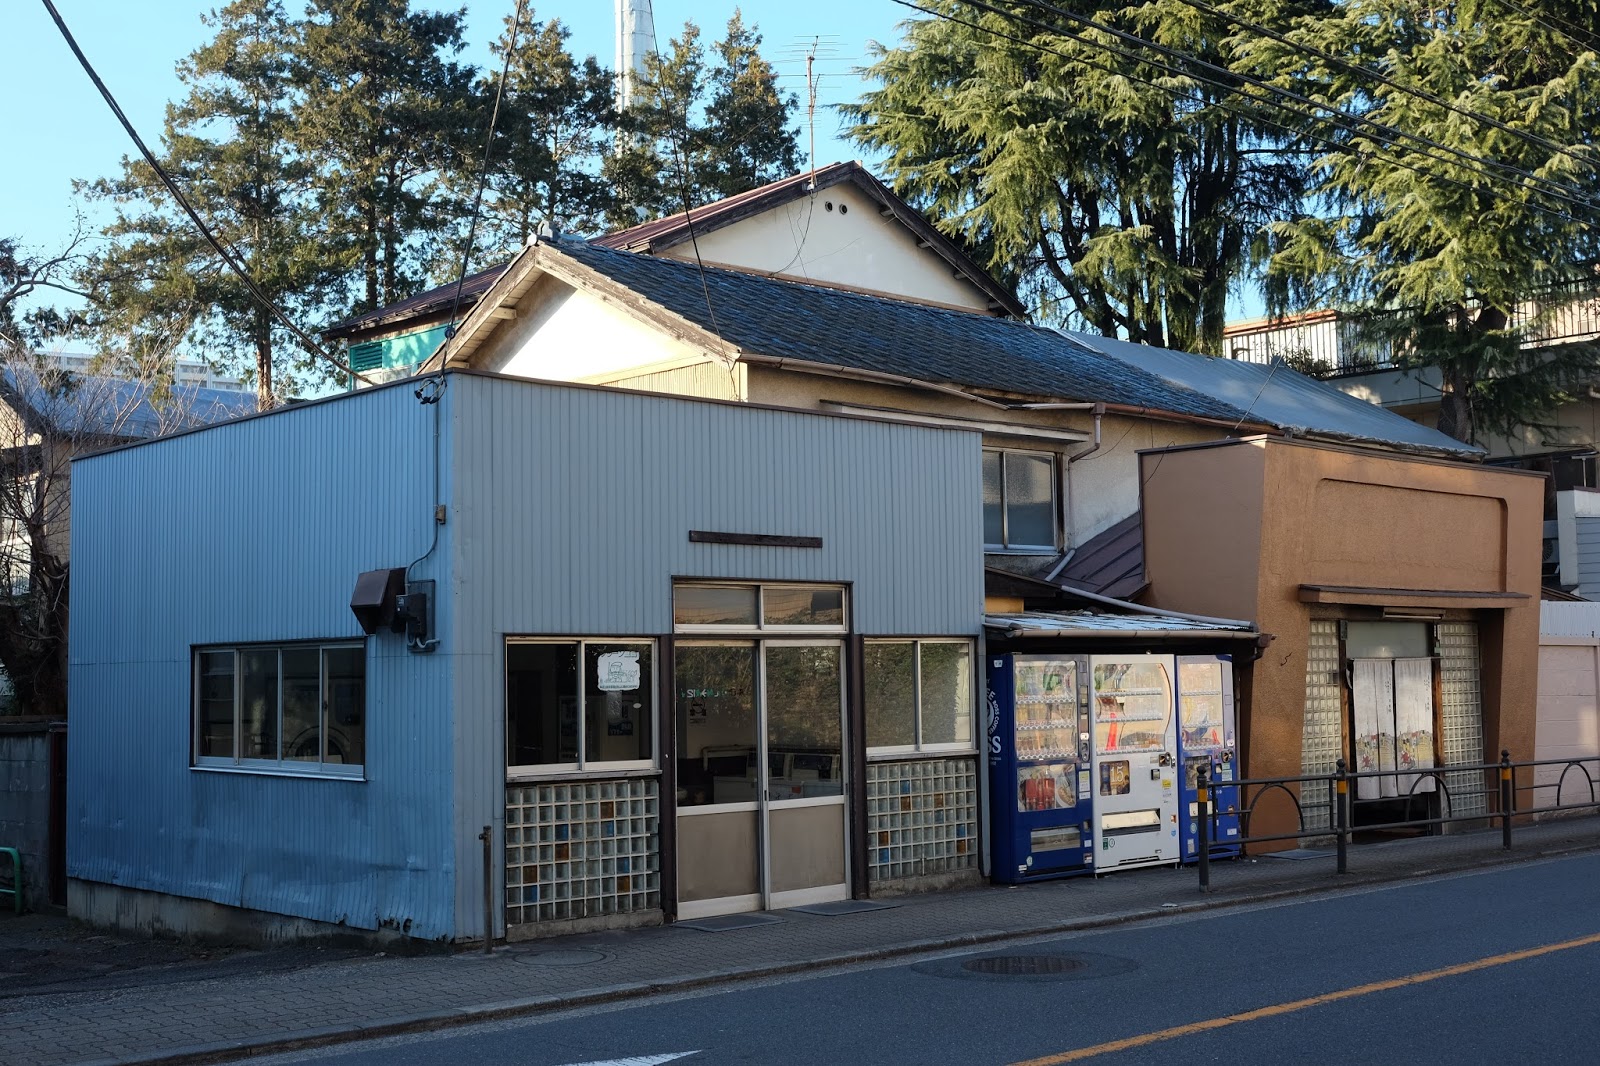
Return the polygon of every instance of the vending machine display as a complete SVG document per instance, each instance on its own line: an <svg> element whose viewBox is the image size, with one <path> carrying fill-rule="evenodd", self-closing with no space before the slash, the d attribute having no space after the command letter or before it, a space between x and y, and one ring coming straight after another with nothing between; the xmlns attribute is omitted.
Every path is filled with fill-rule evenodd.
<svg viewBox="0 0 1600 1066"><path fill-rule="evenodd" d="M1179 760L1182 768L1181 791L1183 857L1187 862L1198 856L1198 767L1206 766L1211 788L1211 856L1220 858L1239 855L1240 820L1238 787L1226 783L1238 779L1235 734L1235 711L1231 663L1215 656L1181 656L1177 658L1179 729Z"/></svg>
<svg viewBox="0 0 1600 1066"><path fill-rule="evenodd" d="M991 807L994 821L994 879L1015 882L1086 872L1095 861L1090 842L1092 808L1089 744L1087 658L1079 656L994 655L987 659Z"/></svg>
<svg viewBox="0 0 1600 1066"><path fill-rule="evenodd" d="M1094 795L1093 843L1096 871L1180 862L1172 657L1147 655L1092 656L1092 779Z"/></svg>

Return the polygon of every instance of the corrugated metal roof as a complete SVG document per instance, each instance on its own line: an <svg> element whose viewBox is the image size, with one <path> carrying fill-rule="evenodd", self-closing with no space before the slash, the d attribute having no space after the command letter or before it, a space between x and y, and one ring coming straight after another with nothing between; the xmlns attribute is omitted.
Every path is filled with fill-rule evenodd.
<svg viewBox="0 0 1600 1066"><path fill-rule="evenodd" d="M1143 561L1142 514L1137 512L1078 545L1068 565L1056 576L1061 584L1120 599L1127 599L1144 586Z"/></svg>
<svg viewBox="0 0 1600 1066"><path fill-rule="evenodd" d="M1296 435L1404 446L1471 457L1482 456L1483 450L1348 394L1328 384L1305 377L1281 363L1269 364L1210 357L1062 330L1065 336L1096 351L1246 412L1250 421L1272 424Z"/></svg>
<svg viewBox="0 0 1600 1066"><path fill-rule="evenodd" d="M89 436L122 440L142 439L244 415L257 410L255 393L178 384L170 387L163 396L157 396L153 384L102 376L52 372L43 377L27 366L10 366L0 369L0 392L31 430L69 436Z"/></svg>
<svg viewBox="0 0 1600 1066"><path fill-rule="evenodd" d="M1149 637L1154 636L1188 637L1203 636L1238 638L1254 637L1256 630L1252 623L1212 619L1205 620L1174 617L1170 615L1112 614L1088 611L1067 612L1033 612L985 615L984 628L1016 636L1033 635L1064 635Z"/></svg>

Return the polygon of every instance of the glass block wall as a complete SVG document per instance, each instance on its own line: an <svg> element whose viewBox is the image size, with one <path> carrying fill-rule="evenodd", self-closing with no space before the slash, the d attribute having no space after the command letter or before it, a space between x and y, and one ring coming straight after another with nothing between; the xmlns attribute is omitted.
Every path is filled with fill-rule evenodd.
<svg viewBox="0 0 1600 1066"><path fill-rule="evenodd" d="M658 782L651 777L618 780L510 785L507 789L505 840L505 892L507 925L608 915L660 907Z"/></svg>
<svg viewBox="0 0 1600 1066"><path fill-rule="evenodd" d="M869 876L872 882L953 872L977 867L978 788L976 759L970 757L870 763L867 774Z"/></svg>
<svg viewBox="0 0 1600 1066"><path fill-rule="evenodd" d="M1342 715L1338 629L1338 621L1313 620L1310 626L1302 749L1302 774L1332 774L1342 751ZM1327 783L1319 782L1302 784L1301 798L1306 829L1331 828L1332 823Z"/></svg>
<svg viewBox="0 0 1600 1066"><path fill-rule="evenodd" d="M1499 754L1484 752L1479 645L1476 622L1442 623L1436 626L1436 647L1440 663L1442 700L1441 715L1443 731L1441 751L1443 765L1473 764L1496 760ZM1472 816L1487 814L1488 808L1483 772L1470 771L1444 775L1454 814Z"/></svg>

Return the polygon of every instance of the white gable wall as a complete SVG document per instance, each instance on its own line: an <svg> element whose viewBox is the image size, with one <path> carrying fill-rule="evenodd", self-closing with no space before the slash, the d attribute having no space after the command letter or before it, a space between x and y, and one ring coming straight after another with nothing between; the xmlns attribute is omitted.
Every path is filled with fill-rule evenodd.
<svg viewBox="0 0 1600 1066"><path fill-rule="evenodd" d="M607 302L546 276L519 302L517 318L500 327L473 361L479 369L520 377L564 381L605 381L646 368L661 370L707 361L704 352L634 318Z"/></svg>
<svg viewBox="0 0 1600 1066"><path fill-rule="evenodd" d="M916 236L895 220L881 216L879 205L852 185L841 184L728 225L696 238L703 263L891 295L986 313L989 296L955 275L948 262L930 250L918 248ZM687 241L664 251L663 256L694 263L695 247Z"/></svg>

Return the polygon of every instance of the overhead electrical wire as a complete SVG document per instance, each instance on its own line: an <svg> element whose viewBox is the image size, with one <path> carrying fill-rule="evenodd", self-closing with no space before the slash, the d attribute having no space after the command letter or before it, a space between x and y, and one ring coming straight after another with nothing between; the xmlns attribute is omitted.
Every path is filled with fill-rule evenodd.
<svg viewBox="0 0 1600 1066"><path fill-rule="evenodd" d="M1473 109L1455 104L1430 91L1406 85L1378 69L1343 59L1323 49L1296 41L1281 32L1259 23L1244 19L1201 0L1179 0L1184 4L1199 12L1221 19L1239 28L1284 45L1304 55L1312 56L1347 72L1371 79L1385 86L1473 121L1478 122L1591 167L1595 165L1595 158L1573 154L1571 149L1536 133L1517 129L1500 120Z"/></svg>
<svg viewBox="0 0 1600 1066"><path fill-rule="evenodd" d="M1586 199L1581 192L1512 165L1472 154L1423 135L1404 131L1362 116L1354 115L1252 75L1231 70L1175 48L1145 39L1044 0L1016 0L1023 6L1055 14L1089 30L1106 34L1135 47L1151 51L1175 61L1192 64L1222 78L1236 80L1292 102L1380 132L1389 140L1401 138L1456 157L1480 175L1488 176L1480 167L1491 167L1530 182L1549 187L1546 194L1588 211L1600 210L1594 202ZM965 0L975 6L1005 16L1008 12L978 0ZM1058 27L1047 27L1053 32L1066 34ZM1193 72L1178 72L1193 77Z"/></svg>
<svg viewBox="0 0 1600 1066"><path fill-rule="evenodd" d="M241 280L252 297L297 339L311 354L324 360L356 380L371 384L370 380L330 353L287 316L259 286L233 250L213 232L170 175L150 150L84 53L51 0L41 0L70 49L140 153L184 213L223 262Z"/></svg>
<svg viewBox="0 0 1600 1066"><path fill-rule="evenodd" d="M1360 123L1385 133L1384 141L1390 142L1408 138L1412 135L1366 118L1358 118L1328 107L1319 107L1334 113L1327 116L1311 114L1279 102L1246 93L1236 86L1204 77L1139 54L1101 42L1013 11L1005 11L977 0L967 0L969 5L1046 32L1116 56L1201 85L1210 86L1241 99L1311 123L1337 128L1348 133L1362 133L1354 123ZM1362 158L1382 158L1372 150L1295 126L1284 125L1260 114L1232 106L1224 99L1207 99L1172 85L1167 85L1083 56L1072 56L1029 39L1009 34L977 22L926 8L913 0L890 0L899 5L921 14L979 31L1038 52L1072 60L1134 82L1149 86L1176 99L1187 99L1203 106L1215 107L1287 133L1296 138L1320 144L1328 149ZM1472 192L1483 192L1478 187L1447 174L1434 173L1417 165L1385 157L1382 162L1428 179ZM1528 205L1535 210L1566 221L1584 224L1584 220L1535 200L1528 200ZM1498 182L1503 180L1485 171L1468 168L1485 182ZM1434 162L1449 162L1429 152L1418 152L1425 158ZM1559 195L1562 199L1588 210L1595 210L1587 203L1577 203L1564 195ZM1538 188L1529 192L1542 192Z"/></svg>
<svg viewBox="0 0 1600 1066"><path fill-rule="evenodd" d="M487 130L476 193L455 290L447 319L445 343L455 335L457 327L455 316L459 308L464 280L467 274L489 173L489 166L497 121L511 65L516 49L525 7L526 0L518 0L515 10L501 75L498 84ZM442 375L443 360L439 369Z"/></svg>

